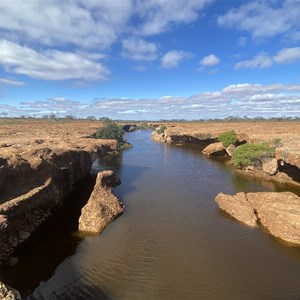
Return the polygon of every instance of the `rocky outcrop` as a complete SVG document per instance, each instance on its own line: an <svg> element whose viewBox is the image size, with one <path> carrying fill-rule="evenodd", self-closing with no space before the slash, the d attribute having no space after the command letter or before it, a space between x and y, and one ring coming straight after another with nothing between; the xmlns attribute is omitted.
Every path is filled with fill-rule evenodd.
<svg viewBox="0 0 300 300"><path fill-rule="evenodd" d="M155 131L153 131L152 134L152 140L159 142L165 142L165 134L163 133L159 133Z"/></svg>
<svg viewBox="0 0 300 300"><path fill-rule="evenodd" d="M222 193L218 194L215 200L221 209L226 212L239 221L251 226L255 226L258 224L264 227L269 233L277 238L290 244L300 246L300 197L290 192L260 192L256 193L239 193L235 195L226 195Z"/></svg>
<svg viewBox="0 0 300 300"><path fill-rule="evenodd" d="M263 159L262 162L262 168L265 173L272 175L276 174L276 173L278 170L278 162L276 158L270 158L268 159Z"/></svg>
<svg viewBox="0 0 300 300"><path fill-rule="evenodd" d="M248 201L246 194L241 192L242 193L238 193L235 195L228 195L221 193L218 194L215 200L218 204L220 209L221 209L231 215L232 217L245 224L253 227L257 226L257 219L254 212L253 208Z"/></svg>
<svg viewBox="0 0 300 300"><path fill-rule="evenodd" d="M21 298L20 293L16 290L8 286L1 282L0 283L0 299L3 300L21 300Z"/></svg>
<svg viewBox="0 0 300 300"><path fill-rule="evenodd" d="M202 153L208 156L222 156L226 155L226 151L224 146L222 142L217 142L219 143L213 143L209 145L203 149Z"/></svg>
<svg viewBox="0 0 300 300"><path fill-rule="evenodd" d="M275 156L278 161L282 161L288 164L295 166L300 169L300 155L299 148L294 150L292 150L282 147L280 147L275 149Z"/></svg>
<svg viewBox="0 0 300 300"><path fill-rule="evenodd" d="M124 209L124 205L114 196L111 188L121 183L120 182L116 175L111 171L105 171L98 173L95 186L93 191L86 205L82 208L81 215L79 219L79 231L90 233L98 233L102 232L105 227L110 223L118 216L123 213Z"/></svg>
<svg viewBox="0 0 300 300"><path fill-rule="evenodd" d="M169 124L166 130L161 134L154 132L152 134L152 139L159 142L182 144L188 143L197 144L204 149L202 153L208 156L227 156L232 157L235 150L241 145L245 143L258 143L264 141L268 142L275 147L275 158L269 158L257 159L253 165L250 165L236 171L250 177L259 178L264 178L265 180L298 186L300 185L300 160L299 147L300 147L298 135L299 135L300 123L283 123L281 124L272 122L260 123L249 123L245 122L237 123L204 123L192 123L187 126L184 124L175 125ZM228 129L229 124L231 129L236 131L238 140L234 145L231 145L225 149L222 143L219 142L218 137L220 134ZM284 139L282 135L280 137L281 143L275 142L279 139L277 133L284 134ZM287 128L291 137L287 138L287 134L284 128Z"/></svg>
<svg viewBox="0 0 300 300"><path fill-rule="evenodd" d="M31 136L27 136L25 132L21 136L17 134L23 130L19 128L13 135L4 137L5 146L0 147L0 263L10 265L16 262L16 250L36 232L40 227L58 208L62 206L66 197L73 188L75 183L90 173L93 161L98 157L116 150L117 146L116 141L110 140L98 140L87 137L88 130L83 131L80 126L75 128L71 126L65 131L66 127L57 125L50 129L50 125L41 135L42 128L31 129ZM72 128L75 131L69 132Z"/></svg>
<svg viewBox="0 0 300 300"><path fill-rule="evenodd" d="M232 144L230 145L226 148L226 152L228 156L232 157L234 152L236 148L236 146Z"/></svg>
<svg viewBox="0 0 300 300"><path fill-rule="evenodd" d="M137 125L131 124L127 124L123 126L123 131L126 132L132 132L137 130L138 129Z"/></svg>

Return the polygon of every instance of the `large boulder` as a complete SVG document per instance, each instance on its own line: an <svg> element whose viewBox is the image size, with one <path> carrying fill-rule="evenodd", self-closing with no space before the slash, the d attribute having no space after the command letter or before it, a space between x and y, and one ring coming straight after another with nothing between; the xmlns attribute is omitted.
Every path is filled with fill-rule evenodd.
<svg viewBox="0 0 300 300"><path fill-rule="evenodd" d="M82 208L81 213L79 220L79 231L90 233L99 233L103 231L106 226L110 223L118 216L123 213L124 209L124 205L114 196L111 188L121 183L120 182L116 175L111 171L106 171L98 173L94 189L86 205Z"/></svg>
<svg viewBox="0 0 300 300"><path fill-rule="evenodd" d="M222 142L217 142L219 143L212 143L208 145L208 146L203 149L202 153L208 156L213 156L226 155L225 147L224 146Z"/></svg>
<svg viewBox="0 0 300 300"><path fill-rule="evenodd" d="M1 282L0 283L0 299L3 300L17 300L21 299L20 293L16 290L8 286Z"/></svg>
<svg viewBox="0 0 300 300"><path fill-rule="evenodd" d="M253 227L257 226L257 219L254 213L254 211L251 205L248 201L247 197L245 193L241 192L242 193L238 193L235 195L227 195L223 193L219 193L216 198L215 200L218 204L220 208L221 209L229 214L234 218L241 222Z"/></svg>
<svg viewBox="0 0 300 300"><path fill-rule="evenodd" d="M271 175L275 175L278 170L278 162L276 158L273 158L269 159L264 159L262 162L262 167L263 171Z"/></svg>
<svg viewBox="0 0 300 300"><path fill-rule="evenodd" d="M231 157L232 157L234 152L236 148L232 143L231 145L229 145L226 149L226 153Z"/></svg>
<svg viewBox="0 0 300 300"><path fill-rule="evenodd" d="M216 201L221 209L225 211L238 220L248 225L255 224L248 221L255 217L255 221L269 231L273 236L291 244L300 246L300 197L293 193L289 192L258 192L256 193L247 193L249 194L240 193L233 195L226 195L222 193L216 196Z"/></svg>
<svg viewBox="0 0 300 300"><path fill-rule="evenodd" d="M155 131L153 131L152 134L152 140L159 142L165 142L165 134L163 133L159 133Z"/></svg>

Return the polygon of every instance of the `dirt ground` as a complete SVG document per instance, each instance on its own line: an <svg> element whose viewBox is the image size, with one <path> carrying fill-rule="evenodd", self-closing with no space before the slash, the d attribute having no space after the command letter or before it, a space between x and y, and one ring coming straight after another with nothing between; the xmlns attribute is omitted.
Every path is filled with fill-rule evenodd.
<svg viewBox="0 0 300 300"><path fill-rule="evenodd" d="M271 142L279 139L283 147L288 149L291 151L298 151L300 154L300 122L292 121L294 122L252 122L202 122L180 123L175 123L165 124L168 128L168 133L169 135L173 134L200 135L204 133L209 133L217 137L221 133L231 130L234 130L238 134L246 134L251 142L257 142L264 141Z"/></svg>
<svg viewBox="0 0 300 300"><path fill-rule="evenodd" d="M77 120L61 120L57 121L53 120L26 119L22 120L17 119L9 120L0 120L0 146L4 144L25 145L36 140L42 140L47 141L53 145L65 142L71 143L74 139L85 137L90 137L103 124L99 121ZM292 121L294 122L201 122L166 123L168 130L168 134L193 135L210 134L217 137L221 133L232 130L239 134L246 134L251 142L267 141L271 142L279 139L283 147L293 151L300 151L300 122Z"/></svg>

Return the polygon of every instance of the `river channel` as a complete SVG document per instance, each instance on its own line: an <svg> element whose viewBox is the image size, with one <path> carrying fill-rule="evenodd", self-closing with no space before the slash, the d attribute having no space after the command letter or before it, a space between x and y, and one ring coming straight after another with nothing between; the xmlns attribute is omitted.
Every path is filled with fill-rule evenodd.
<svg viewBox="0 0 300 300"><path fill-rule="evenodd" d="M267 182L251 181L235 174L233 170L220 159L209 159L203 156L198 146L177 146L154 142L150 138L150 131L137 131L127 135L127 140L134 146L119 157L103 159L94 166L94 170L113 169L119 176L123 183L113 191L126 205L126 212L106 228L101 235L81 238L76 232L76 222L70 220L75 217L70 208L35 249L24 255L19 264L7 274L8 282L28 294L27 299L101 299L221 299L225 300L246 299L300 299L300 249L287 247L277 241L261 229L252 229L235 221L219 210L213 198L220 192L229 193L256 191L279 191L283 188ZM47 270L47 263L57 266L47 278L38 269ZM84 194L84 189L80 188L75 195ZM68 230L63 229L65 223L71 223ZM33 281L42 281L33 288ZM30 276L36 278L30 281Z"/></svg>

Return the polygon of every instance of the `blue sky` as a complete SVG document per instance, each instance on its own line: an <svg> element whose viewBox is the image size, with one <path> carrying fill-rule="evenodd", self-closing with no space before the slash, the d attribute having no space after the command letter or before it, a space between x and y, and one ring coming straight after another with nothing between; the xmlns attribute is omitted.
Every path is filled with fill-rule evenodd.
<svg viewBox="0 0 300 300"><path fill-rule="evenodd" d="M267 117L300 116L300 0L255 0L251 1L211 0L48 0L0 0L0 116L10 116L29 115L38 117L53 112L62 116L71 114L77 117L109 117L113 119L192 119L225 118L229 116Z"/></svg>

